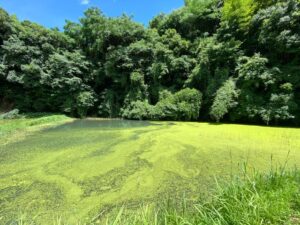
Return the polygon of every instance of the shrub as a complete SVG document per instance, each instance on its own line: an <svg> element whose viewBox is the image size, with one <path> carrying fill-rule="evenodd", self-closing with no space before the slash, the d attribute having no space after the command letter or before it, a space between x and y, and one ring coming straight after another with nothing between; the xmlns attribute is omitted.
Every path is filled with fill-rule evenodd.
<svg viewBox="0 0 300 225"><path fill-rule="evenodd" d="M191 89L187 88L173 94L165 90L160 93L160 100L155 106L151 105L146 101L136 101L129 104L121 113L121 117L128 119L136 119L140 120L145 119L162 120L160 119L169 120L194 120L198 119L201 105L202 95L200 92L195 89Z"/></svg>
<svg viewBox="0 0 300 225"><path fill-rule="evenodd" d="M157 110L162 112L161 117L160 119L179 120L194 120L198 119L199 115L200 107L201 107L202 95L198 90L194 89L187 88L178 92L163 99L161 97L161 101L155 106L159 109Z"/></svg>
<svg viewBox="0 0 300 225"><path fill-rule="evenodd" d="M124 118L129 119L140 120L147 119L151 119L152 117L151 113L152 115L153 107L155 107L151 105L146 101L141 101L137 100L139 101L132 102L129 104L130 105L123 110L122 109L121 116Z"/></svg>

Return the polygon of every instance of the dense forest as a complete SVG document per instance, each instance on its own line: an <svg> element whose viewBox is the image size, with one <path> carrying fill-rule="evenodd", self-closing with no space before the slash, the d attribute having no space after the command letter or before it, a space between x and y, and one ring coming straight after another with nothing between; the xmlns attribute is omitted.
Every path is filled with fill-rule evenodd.
<svg viewBox="0 0 300 225"><path fill-rule="evenodd" d="M48 29L29 21L21 21L0 8L0 101L3 108L17 108L23 112L57 112L78 117L92 116L107 117L120 117L128 119L220 121L277 125L281 124L300 125L300 0L186 0L185 6L167 15L163 14L156 16L147 27L137 23L126 15L116 18L107 17L97 8L88 9L78 23L66 21L63 32L56 28Z"/></svg>

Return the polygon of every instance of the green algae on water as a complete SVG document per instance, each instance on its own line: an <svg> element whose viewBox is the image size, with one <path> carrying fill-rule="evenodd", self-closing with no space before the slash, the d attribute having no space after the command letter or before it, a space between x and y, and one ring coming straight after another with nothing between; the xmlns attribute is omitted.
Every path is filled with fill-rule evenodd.
<svg viewBox="0 0 300 225"><path fill-rule="evenodd" d="M134 208L143 203L150 203L159 201L162 196L179 195L184 194L192 198L206 192L213 183L215 177L224 178L238 172L241 164L247 162L250 167L262 170L269 170L271 155L274 163L284 163L289 153L289 165L299 165L300 159L300 129L236 125L216 125L204 123L158 122L112 120L90 120L78 120L58 126L42 130L19 141L8 143L0 148L0 224L10 222L23 213L33 218L41 224L52 224L53 218L62 217L68 222L72 224L78 221L87 222L103 211L107 211L125 204Z"/></svg>

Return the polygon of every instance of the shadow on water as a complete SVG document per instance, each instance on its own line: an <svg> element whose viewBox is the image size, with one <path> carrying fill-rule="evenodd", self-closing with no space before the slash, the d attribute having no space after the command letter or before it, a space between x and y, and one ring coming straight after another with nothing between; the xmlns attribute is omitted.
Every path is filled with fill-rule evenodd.
<svg viewBox="0 0 300 225"><path fill-rule="evenodd" d="M155 124L148 121L141 121L121 120L105 120L89 119L85 119L83 120L78 120L55 127L46 129L46 131L68 130L73 129L100 129L98 128L105 129L121 129L136 128L152 126L159 126L159 124Z"/></svg>

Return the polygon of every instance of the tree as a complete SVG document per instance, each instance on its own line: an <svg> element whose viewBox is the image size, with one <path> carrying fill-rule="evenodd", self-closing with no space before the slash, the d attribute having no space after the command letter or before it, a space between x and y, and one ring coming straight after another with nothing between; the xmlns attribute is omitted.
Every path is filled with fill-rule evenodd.
<svg viewBox="0 0 300 225"><path fill-rule="evenodd" d="M205 117L209 118L209 110L214 101L214 97L216 92L222 85L222 84L232 76L235 75L235 69L237 62L238 58L241 56L242 52L240 49L240 42L232 39L232 40L224 42L218 42L216 37L209 37L201 40L199 45L198 52L198 63L190 75L186 82L186 86L195 88L199 90L203 93L203 112L202 112Z"/></svg>
<svg viewBox="0 0 300 225"><path fill-rule="evenodd" d="M269 123L293 119L294 115L292 113L295 106L293 102L293 89L291 84L285 82L279 69L275 67L271 68L267 68L268 60L262 57L258 54L257 54L252 57L241 57L237 70L239 75L238 78L237 85L240 90L239 105L235 113L241 118L245 118L249 121L258 122L261 120L268 125Z"/></svg>
<svg viewBox="0 0 300 225"><path fill-rule="evenodd" d="M84 91L79 93L76 98L76 107L77 113L80 118L82 118L86 117L89 109L93 107L95 102L95 98L93 93L88 91Z"/></svg>
<svg viewBox="0 0 300 225"><path fill-rule="evenodd" d="M52 110L59 109L66 113L76 116L82 117L85 113L86 107L92 107L91 102L90 104L93 94L91 88L87 84L92 81L93 77L89 76L89 68L90 64L86 61L84 56L82 55L80 51L76 51L72 52L65 51L61 53L55 53L51 55L46 63L46 75L42 77L41 82L47 87L51 90L51 96L50 100L51 102Z"/></svg>
<svg viewBox="0 0 300 225"><path fill-rule="evenodd" d="M162 34L169 29L175 29L183 38L188 39L193 41L198 38L208 34L212 35L217 29L219 25L221 15L220 10L221 5L218 0L187 0L184 7L178 10L173 11L171 14L167 15L161 14L154 18L150 23L150 28L155 28Z"/></svg>
<svg viewBox="0 0 300 225"><path fill-rule="evenodd" d="M278 3L259 11L252 21L252 28L253 32L257 32L258 44L262 50L266 51L268 55L272 55L272 57L276 57L279 63L287 63L292 61L299 56L300 52L300 29L299 25L300 21L300 5L299 1L295 0L289 0L285 1L279 1Z"/></svg>
<svg viewBox="0 0 300 225"><path fill-rule="evenodd" d="M56 29L48 29L29 21L20 21L0 8L0 101L26 112L40 111L65 113L74 116L83 117L91 115L106 117L122 117L132 119L228 121L271 124L300 123L300 79L299 75L300 41L300 0L186 0L183 7L168 14L160 14L150 22L150 27L145 27L133 21L131 17L124 15L115 18L107 17L97 8L89 8L77 23L67 21L63 33Z"/></svg>
<svg viewBox="0 0 300 225"><path fill-rule="evenodd" d="M256 8L256 4L255 0L225 0L224 2L224 6L222 10L222 20L228 22L231 26L235 26L240 29L244 32L247 32L249 28L250 24L250 22L255 12Z"/></svg>
<svg viewBox="0 0 300 225"><path fill-rule="evenodd" d="M10 35L12 34L13 30L13 28L11 24L12 23L11 19L12 20L7 12L0 8L0 46L2 45L4 40L7 40Z"/></svg>
<svg viewBox="0 0 300 225"><path fill-rule="evenodd" d="M227 114L229 113L229 110L237 106L238 102L237 101L238 95L238 91L236 87L235 81L231 79L228 79L223 85L216 93L216 95L212 106L210 111L210 115L212 119L218 122Z"/></svg>

